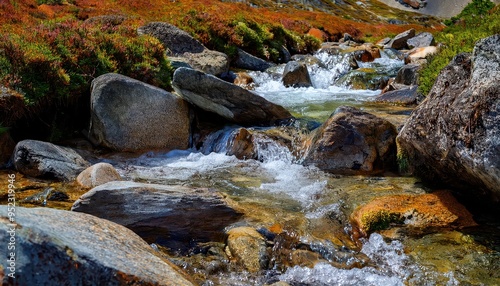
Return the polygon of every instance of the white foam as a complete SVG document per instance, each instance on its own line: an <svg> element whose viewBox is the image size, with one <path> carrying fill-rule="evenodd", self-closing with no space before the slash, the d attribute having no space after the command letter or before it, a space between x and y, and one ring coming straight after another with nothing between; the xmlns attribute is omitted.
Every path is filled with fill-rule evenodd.
<svg viewBox="0 0 500 286"><path fill-rule="evenodd" d="M402 244L397 241L393 241L389 244L385 243L381 235L373 233L363 246L361 252L367 255L371 260L377 264L377 268L369 267L348 269L350 270L336 268L329 264L325 263L318 263L313 268L301 267L297 266L290 268L283 274L279 276L279 279L288 283L306 285L337 285L341 286L346 285L371 285L375 286L382 285L392 285L396 286L403 285L410 274L408 267L409 259L404 253Z"/></svg>

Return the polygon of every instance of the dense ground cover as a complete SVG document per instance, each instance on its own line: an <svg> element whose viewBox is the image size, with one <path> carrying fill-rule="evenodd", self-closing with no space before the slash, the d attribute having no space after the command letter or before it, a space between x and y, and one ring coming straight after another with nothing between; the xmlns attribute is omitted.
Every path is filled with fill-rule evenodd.
<svg viewBox="0 0 500 286"><path fill-rule="evenodd" d="M420 75L419 87L422 94L427 94L430 90L439 73L451 60L456 54L464 52L472 52L475 44L478 40L500 32L500 6L494 7L494 4L488 0L473 0L461 13L446 22L448 26L442 31L435 35L436 41L442 44L439 53L429 59L429 63L421 70Z"/></svg>

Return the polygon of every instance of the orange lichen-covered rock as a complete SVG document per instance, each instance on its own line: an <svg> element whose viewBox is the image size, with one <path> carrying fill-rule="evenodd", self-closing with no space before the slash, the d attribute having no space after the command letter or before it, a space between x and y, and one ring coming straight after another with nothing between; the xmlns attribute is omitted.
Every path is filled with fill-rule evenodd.
<svg viewBox="0 0 500 286"><path fill-rule="evenodd" d="M389 228L392 225L401 225L424 229L437 228L459 228L477 225L471 215L464 206L457 202L450 192L446 191L438 191L433 193L420 195L410 195L406 194L385 196L377 198L366 204L357 208L352 214L351 219L354 225L358 227L361 233L365 235L373 231Z"/></svg>

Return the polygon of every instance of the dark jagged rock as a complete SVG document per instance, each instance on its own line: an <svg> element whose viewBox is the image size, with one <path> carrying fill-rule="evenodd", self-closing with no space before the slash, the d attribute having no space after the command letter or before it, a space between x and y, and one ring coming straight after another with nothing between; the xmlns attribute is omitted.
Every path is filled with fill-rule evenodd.
<svg viewBox="0 0 500 286"><path fill-rule="evenodd" d="M2 285L155 285L190 286L194 284L182 275L178 268L166 260L157 256L149 245L137 235L130 230L117 224L87 214L44 208L27 208L17 207L15 219L16 226L15 235L15 280L8 277L10 263L5 256L0 263L0 277L3 278ZM0 206L0 240L7 243L11 235L10 230L15 226L9 225L8 206Z"/></svg>
<svg viewBox="0 0 500 286"><path fill-rule="evenodd" d="M188 104L181 98L164 90L128 77L117 74L110 73L98 77L92 82L91 99L91 119L90 134L96 144L118 151L136 151L152 149L184 149L188 147L190 134L189 129L190 124Z"/></svg>
<svg viewBox="0 0 500 286"><path fill-rule="evenodd" d="M294 61L291 61L286 64L283 74L283 80L282 78L283 84L287 87L311 87L312 85L311 79L309 73L305 64Z"/></svg>
<svg viewBox="0 0 500 286"><path fill-rule="evenodd" d="M400 49L407 48L407 41L415 36L415 29L411 29L399 34L392 39L386 46L383 47L387 48Z"/></svg>
<svg viewBox="0 0 500 286"><path fill-rule="evenodd" d="M15 148L12 159L16 170L28 176L40 178L57 179L67 181L75 179L78 174L91 164L81 157L75 150L68 148L55 145L51 143L33 140L25 140L18 143Z"/></svg>
<svg viewBox="0 0 500 286"><path fill-rule="evenodd" d="M396 147L395 140L397 133L396 128L389 122L373 115L359 110L353 107L342 106L338 108L332 116L320 127L313 133L303 163L306 165L314 165L323 170L328 172L340 174L372 174L393 168L395 163L396 153Z"/></svg>
<svg viewBox="0 0 500 286"><path fill-rule="evenodd" d="M479 41L476 45L472 57L468 54L458 54L449 65L442 70L426 99L412 114L398 136L398 142L412 170L428 182L441 183L474 197L483 194L491 195L496 201L500 201L500 84L500 34Z"/></svg>
<svg viewBox="0 0 500 286"><path fill-rule="evenodd" d="M396 74L395 82L399 84L410 85L417 85L418 83L418 72L422 66L413 64L407 64L409 65L405 65L399 70L397 76Z"/></svg>
<svg viewBox="0 0 500 286"><path fill-rule="evenodd" d="M172 84L177 93L189 102L202 109L219 115L231 122L245 126L254 125L272 125L278 123L283 120L292 118L291 114L283 107L270 102L262 97L236 85L229 83L210 75L192 69L184 68L178 68L174 74Z"/></svg>

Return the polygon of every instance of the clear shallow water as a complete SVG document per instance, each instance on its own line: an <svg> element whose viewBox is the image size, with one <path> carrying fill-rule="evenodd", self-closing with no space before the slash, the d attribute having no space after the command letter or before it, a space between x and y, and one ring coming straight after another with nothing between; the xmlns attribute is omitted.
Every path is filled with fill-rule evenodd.
<svg viewBox="0 0 500 286"><path fill-rule="evenodd" d="M295 234L302 243L315 246L327 261L318 262L314 267L293 266L284 270L271 269L254 275L232 267L228 271L216 272L199 279L202 285L261 285L271 282L284 281L292 285L462 285L500 285L500 268L499 251L477 241L473 236L456 231L419 235L396 235L394 240L385 239L376 233L365 239L361 246L350 237L349 215L357 207L379 196L397 194L424 194L427 190L415 178L391 176L384 177L338 176L327 174L313 167L306 167L299 164L301 158L296 158L287 148L265 137L254 136L260 160L240 160L233 156L226 155L228 142L206 142L214 152L198 150L173 151L166 153L149 152L136 158L114 158L109 160L125 179L150 183L173 184L212 188L226 195L237 208L245 210L244 218L236 225L267 229L277 226ZM267 99L288 108L295 116L324 122L339 105L353 105L386 118L395 124L400 124L408 117L410 109L386 106L372 103L373 98L381 91L352 90L344 86L336 86L334 82L349 70L345 57L331 56L324 53L317 56L324 64L309 66L314 88L285 88L277 75L282 72L283 66L277 68L271 73L250 72L257 84L255 92ZM380 60L363 66L384 71L393 70L402 65L402 61L386 56ZM358 267L349 266L349 259L343 261L346 252L366 256L370 263ZM194 273L201 273L191 262L179 262ZM230 140L231 127L220 131L223 139ZM181 261L193 258L179 257Z"/></svg>

